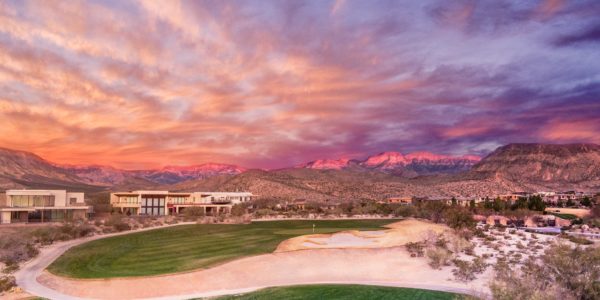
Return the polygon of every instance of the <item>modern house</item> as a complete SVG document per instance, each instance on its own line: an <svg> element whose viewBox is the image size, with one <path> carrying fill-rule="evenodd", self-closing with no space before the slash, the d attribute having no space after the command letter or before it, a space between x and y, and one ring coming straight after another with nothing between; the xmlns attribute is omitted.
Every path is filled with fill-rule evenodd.
<svg viewBox="0 0 600 300"><path fill-rule="evenodd" d="M253 198L253 194L248 192L180 192L158 191L141 191L119 192L111 193L110 200L111 205L120 212L129 215L151 215L155 216L177 214L190 207L199 207L204 209L205 214L209 215L213 215L225 212L230 212L233 205L249 201Z"/></svg>
<svg viewBox="0 0 600 300"><path fill-rule="evenodd" d="M0 196L0 223L4 224L13 223L44 222L54 222L78 219L86 219L92 207L86 205L84 201L84 193L67 192L66 190L8 190Z"/></svg>

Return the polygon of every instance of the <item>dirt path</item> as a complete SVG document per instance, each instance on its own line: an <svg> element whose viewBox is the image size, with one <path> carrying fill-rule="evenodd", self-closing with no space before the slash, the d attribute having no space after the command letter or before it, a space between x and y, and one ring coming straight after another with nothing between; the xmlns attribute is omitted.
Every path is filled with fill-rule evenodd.
<svg viewBox="0 0 600 300"><path fill-rule="evenodd" d="M403 247L359 249L322 249L279 252L244 258L208 269L182 273L148 277L94 280L86 280L70 279L53 275L44 270L51 262L71 247L93 239L92 238L56 244L42 250L37 258L25 266L16 274L18 284L29 293L52 299L139 299L143 298L170 299L184 299L246 292L266 287L318 283L336 283L380 285L421 288L466 293L486 291L487 276L483 276L477 280L466 284L450 280L451 276L450 267L437 271L432 270L423 258L411 258Z"/></svg>

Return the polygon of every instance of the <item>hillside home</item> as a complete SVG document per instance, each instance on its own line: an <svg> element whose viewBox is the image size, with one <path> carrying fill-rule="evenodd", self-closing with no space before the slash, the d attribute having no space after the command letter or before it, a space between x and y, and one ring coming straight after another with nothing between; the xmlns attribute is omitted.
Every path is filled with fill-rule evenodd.
<svg viewBox="0 0 600 300"><path fill-rule="evenodd" d="M66 221L78 219L86 219L91 211L91 206L87 206L84 201L84 193L67 192L66 190L8 190L0 196L0 223L4 224L13 223L52 222Z"/></svg>
<svg viewBox="0 0 600 300"><path fill-rule="evenodd" d="M118 212L130 215L148 215L157 216L177 214L182 213L186 208L193 207L201 207L206 215L213 215L230 212L233 205L249 201L253 198L253 194L248 192L180 192L158 191L141 191L119 192L111 193L110 198L110 203Z"/></svg>
<svg viewBox="0 0 600 300"><path fill-rule="evenodd" d="M396 197L388 197L388 198L384 200L378 201L378 203L383 204L392 204L411 205L412 203L412 197L404 196L400 196Z"/></svg>

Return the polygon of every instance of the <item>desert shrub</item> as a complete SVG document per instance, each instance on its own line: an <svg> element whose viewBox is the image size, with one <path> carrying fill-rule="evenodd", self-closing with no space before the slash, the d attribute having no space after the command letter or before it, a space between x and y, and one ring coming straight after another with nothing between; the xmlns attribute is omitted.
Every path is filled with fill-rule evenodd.
<svg viewBox="0 0 600 300"><path fill-rule="evenodd" d="M0 276L0 292L2 292L7 291L16 286L16 281L14 277L12 276Z"/></svg>
<svg viewBox="0 0 600 300"><path fill-rule="evenodd" d="M259 217L275 215L277 214L277 212L271 209L266 208L264 209L258 209L255 213L256 216Z"/></svg>
<svg viewBox="0 0 600 300"><path fill-rule="evenodd" d="M205 216L205 213L204 208L200 207L187 207L183 210L183 214L185 218L190 219L194 219L196 218Z"/></svg>
<svg viewBox="0 0 600 300"><path fill-rule="evenodd" d="M396 207L393 211L393 215L397 217L407 217L414 216L415 214L415 208L412 206L403 205Z"/></svg>
<svg viewBox="0 0 600 300"><path fill-rule="evenodd" d="M435 241L434 245L437 247L445 249L447 249L448 242L444 236L440 234Z"/></svg>
<svg viewBox="0 0 600 300"><path fill-rule="evenodd" d="M131 228L129 224L122 222L121 223L117 223L113 224L113 227L115 231L120 232L130 230Z"/></svg>
<svg viewBox="0 0 600 300"><path fill-rule="evenodd" d="M564 238L576 244L583 245L590 245L594 244L594 242L585 238L572 235L565 234L561 234L560 237Z"/></svg>
<svg viewBox="0 0 600 300"><path fill-rule="evenodd" d="M246 210L247 208L245 204L241 203L237 204L235 204L231 209L231 215L234 216L243 216L245 213L246 215Z"/></svg>
<svg viewBox="0 0 600 300"><path fill-rule="evenodd" d="M2 271L2 273L7 274L9 274L19 270L19 265L16 261L12 260L5 262L5 266Z"/></svg>
<svg viewBox="0 0 600 300"><path fill-rule="evenodd" d="M516 245L517 249L525 249L525 246L520 242L519 241Z"/></svg>
<svg viewBox="0 0 600 300"><path fill-rule="evenodd" d="M487 267L487 265L483 259L477 256L472 262L467 261L458 259L451 260L457 268L452 270L452 272L457 280L464 281L470 281L476 279L476 274L480 274L484 272Z"/></svg>
<svg viewBox="0 0 600 300"><path fill-rule="evenodd" d="M120 215L114 215L109 218L109 219L105 221L105 225L113 228L115 232L116 231L119 232L129 230L131 229L130 225L124 221L122 216Z"/></svg>
<svg viewBox="0 0 600 300"><path fill-rule="evenodd" d="M446 249L437 247L429 249L426 252L426 256L428 257L430 266L435 269L441 269L441 267L450 265L450 261L452 258L452 253Z"/></svg>
<svg viewBox="0 0 600 300"><path fill-rule="evenodd" d="M479 228L476 228L473 232L474 236L475 236L479 238L485 238L486 236L486 235L483 229Z"/></svg>
<svg viewBox="0 0 600 300"><path fill-rule="evenodd" d="M408 252L410 253L411 257L422 257L424 256L424 252L425 244L422 242L410 242L405 245L405 246Z"/></svg>
<svg viewBox="0 0 600 300"><path fill-rule="evenodd" d="M520 270L515 270L502 261L497 261L495 279L490 283L493 299L600 299L600 285L598 281L600 274L600 251L592 247L572 247L566 244L552 245L539 259L528 259Z"/></svg>
<svg viewBox="0 0 600 300"><path fill-rule="evenodd" d="M453 237L450 239L449 246L451 251L455 253L459 253L472 246L472 243L465 239L460 237Z"/></svg>

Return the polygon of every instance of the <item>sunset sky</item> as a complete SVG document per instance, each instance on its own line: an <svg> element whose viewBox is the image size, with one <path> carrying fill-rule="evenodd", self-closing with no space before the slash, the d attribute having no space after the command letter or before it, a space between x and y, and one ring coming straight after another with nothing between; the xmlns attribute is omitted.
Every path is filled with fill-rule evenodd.
<svg viewBox="0 0 600 300"><path fill-rule="evenodd" d="M513 142L600 142L600 1L443 1L276 1L121 1L5 1L0 1L0 147L30 151L57 163L102 164L131 169L216 162L237 164L247 167L276 168L321 158L362 157L384 151L429 151L442 154L485 154L501 145Z"/></svg>

